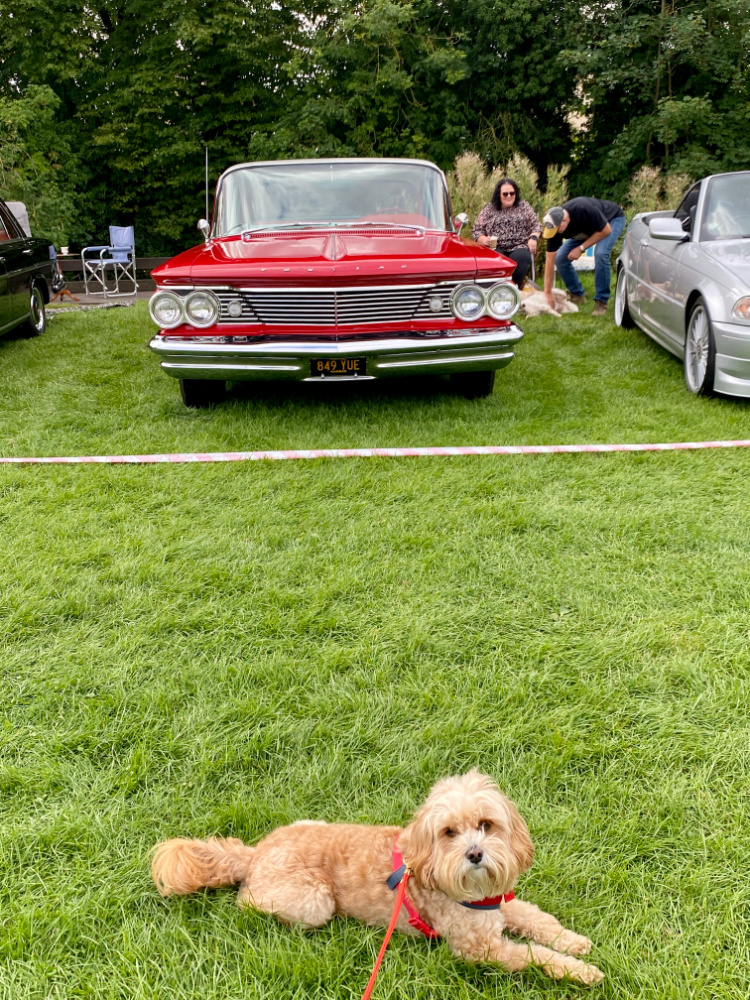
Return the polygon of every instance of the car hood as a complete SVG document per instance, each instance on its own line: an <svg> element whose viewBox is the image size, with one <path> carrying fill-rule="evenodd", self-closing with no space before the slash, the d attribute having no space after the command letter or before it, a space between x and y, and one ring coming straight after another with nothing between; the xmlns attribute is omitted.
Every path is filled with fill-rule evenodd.
<svg viewBox="0 0 750 1000"><path fill-rule="evenodd" d="M322 281L329 285L376 284L410 284L416 281L472 280L478 277L505 277L511 274L515 264L490 250L452 233L412 232L317 232L311 233L251 234L247 237L223 237L186 251L151 272L159 284L248 285L320 285Z"/></svg>
<svg viewBox="0 0 750 1000"><path fill-rule="evenodd" d="M727 283L734 286L739 283L750 290L750 239L738 240L704 243L703 246L706 253L711 259L730 275L733 280Z"/></svg>

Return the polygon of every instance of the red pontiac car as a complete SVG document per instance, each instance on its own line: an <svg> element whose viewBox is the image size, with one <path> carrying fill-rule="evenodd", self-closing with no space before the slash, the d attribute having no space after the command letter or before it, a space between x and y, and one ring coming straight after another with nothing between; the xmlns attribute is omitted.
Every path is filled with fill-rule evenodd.
<svg viewBox="0 0 750 1000"><path fill-rule="evenodd" d="M200 220L206 243L182 253L152 272L158 287L148 306L159 331L149 343L167 374L179 380L183 401L189 407L211 406L223 398L228 380L358 381L414 375L447 374L458 392L471 398L491 395L496 370L508 364L523 333L511 321L521 299L511 279L514 263L460 235L454 226L444 173L428 161L400 159L335 159L261 162L232 166L218 180L213 224Z"/></svg>

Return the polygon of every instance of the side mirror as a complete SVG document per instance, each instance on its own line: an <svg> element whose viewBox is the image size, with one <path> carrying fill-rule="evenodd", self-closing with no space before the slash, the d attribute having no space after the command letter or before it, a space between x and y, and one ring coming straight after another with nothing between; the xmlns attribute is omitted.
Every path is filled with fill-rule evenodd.
<svg viewBox="0 0 750 1000"><path fill-rule="evenodd" d="M672 217L652 219L648 225L649 233L652 238L661 240L679 242L687 239L681 220Z"/></svg>
<svg viewBox="0 0 750 1000"><path fill-rule="evenodd" d="M206 242L208 242L210 230L210 224L206 219L202 218L197 222L197 227L203 234Z"/></svg>
<svg viewBox="0 0 750 1000"><path fill-rule="evenodd" d="M463 226L467 224L469 220L468 215L464 212L463 212L456 215L453 220L454 230L457 226L457 235L460 235L461 230Z"/></svg>

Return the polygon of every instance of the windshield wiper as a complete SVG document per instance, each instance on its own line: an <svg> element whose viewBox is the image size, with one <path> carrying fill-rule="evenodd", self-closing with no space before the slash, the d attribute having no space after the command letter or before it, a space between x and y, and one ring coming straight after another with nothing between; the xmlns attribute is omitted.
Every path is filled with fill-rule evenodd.
<svg viewBox="0 0 750 1000"><path fill-rule="evenodd" d="M259 232L264 231L279 230L302 228L319 228L332 225L332 223L294 222L266 224L245 228L245 223L232 227L225 235L231 235L235 230L239 229L242 234Z"/></svg>
<svg viewBox="0 0 750 1000"><path fill-rule="evenodd" d="M354 228L375 227L383 229L399 228L407 230L422 232L426 231L425 227L416 225L385 221L381 222L367 221L362 222L340 223L331 223L338 228Z"/></svg>

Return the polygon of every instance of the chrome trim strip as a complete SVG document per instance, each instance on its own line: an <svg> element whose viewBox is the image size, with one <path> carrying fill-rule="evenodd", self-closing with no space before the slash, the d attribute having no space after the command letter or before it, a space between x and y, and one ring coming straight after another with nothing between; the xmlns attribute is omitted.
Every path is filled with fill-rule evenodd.
<svg viewBox="0 0 750 1000"><path fill-rule="evenodd" d="M512 351L499 354L484 354L476 356L471 356L461 355L455 358L435 357L437 358L421 358L416 360L412 360L391 362L378 362L378 369L390 369L429 365L474 362L481 362L497 360L511 359L515 356Z"/></svg>
<svg viewBox="0 0 750 1000"><path fill-rule="evenodd" d="M301 370L301 365L282 365L270 364L266 365L256 364L232 364L227 363L211 366L213 370L240 371L247 371L251 370L262 371L297 371ZM161 363L161 368L183 371L199 369L202 370L207 366L205 364L175 363L165 361Z"/></svg>
<svg viewBox="0 0 750 1000"><path fill-rule="evenodd" d="M277 285L245 286L205 284L194 285L175 285L167 284L161 285L154 291L191 291L195 290L239 292L293 292L328 293L339 291L380 291L388 293L395 289L418 290L428 288L441 288L461 284L512 283L509 278L501 276L494 277L445 279L437 282L428 282L416 284L397 284L389 285L377 284L369 285L363 284L344 286L281 286Z"/></svg>

